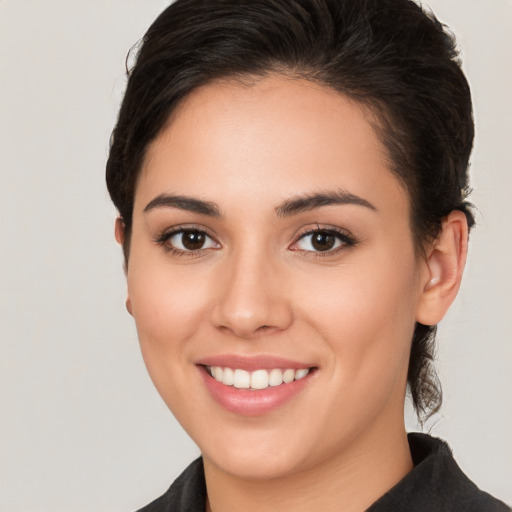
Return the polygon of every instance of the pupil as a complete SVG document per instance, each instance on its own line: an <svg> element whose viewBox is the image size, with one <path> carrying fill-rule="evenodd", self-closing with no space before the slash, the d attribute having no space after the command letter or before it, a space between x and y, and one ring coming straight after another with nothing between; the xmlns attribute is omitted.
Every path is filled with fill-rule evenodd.
<svg viewBox="0 0 512 512"><path fill-rule="evenodd" d="M205 237L204 233L199 232L195 231L185 231L182 236L182 243L185 248L191 250L196 250L201 249L205 241Z"/></svg>
<svg viewBox="0 0 512 512"><path fill-rule="evenodd" d="M335 238L333 235L323 232L319 232L321 233L317 233L313 236L312 243L313 247L317 250L321 251L325 251L330 249L334 246L335 242Z"/></svg>

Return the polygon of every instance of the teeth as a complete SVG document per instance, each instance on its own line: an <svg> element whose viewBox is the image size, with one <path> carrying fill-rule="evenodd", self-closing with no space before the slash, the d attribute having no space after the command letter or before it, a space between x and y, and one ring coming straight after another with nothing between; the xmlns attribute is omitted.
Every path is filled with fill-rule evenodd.
<svg viewBox="0 0 512 512"><path fill-rule="evenodd" d="M244 370L239 369L235 369L234 372L234 382L233 384L235 388L246 389L250 388L250 382L251 378L250 373Z"/></svg>
<svg viewBox="0 0 512 512"><path fill-rule="evenodd" d="M295 370L291 369L288 369L283 372L283 382L286 383L292 382L295 378Z"/></svg>
<svg viewBox="0 0 512 512"><path fill-rule="evenodd" d="M213 366L207 368L212 377L219 382L225 385L241 389L250 389L259 390L264 389L270 386L278 386L284 383L286 384L296 380L300 380L307 376L310 370L309 368L297 369L287 369L283 370L279 369L273 369L269 371L264 369L260 369L250 372L240 369L233 369L226 367Z"/></svg>
<svg viewBox="0 0 512 512"><path fill-rule="evenodd" d="M295 380L299 380L304 378L309 372L309 369L300 369L295 372Z"/></svg>
<svg viewBox="0 0 512 512"><path fill-rule="evenodd" d="M214 367L213 370L213 376L218 382L222 382L223 380L223 369L220 367Z"/></svg>
<svg viewBox="0 0 512 512"><path fill-rule="evenodd" d="M223 376L222 381L225 385L233 385L234 383L234 371L230 368L224 368Z"/></svg>
<svg viewBox="0 0 512 512"><path fill-rule="evenodd" d="M279 369L272 369L268 375L268 384L271 386L277 386L282 384L283 382L283 372ZM265 373L267 373L266 370Z"/></svg>
<svg viewBox="0 0 512 512"><path fill-rule="evenodd" d="M251 373L250 380L250 387L253 389L266 389L269 385L269 373L265 370L257 370Z"/></svg>

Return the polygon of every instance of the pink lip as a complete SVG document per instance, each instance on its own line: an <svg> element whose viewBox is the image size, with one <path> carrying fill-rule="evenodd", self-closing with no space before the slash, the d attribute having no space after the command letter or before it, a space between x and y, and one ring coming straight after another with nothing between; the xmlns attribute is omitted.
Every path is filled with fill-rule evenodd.
<svg viewBox="0 0 512 512"><path fill-rule="evenodd" d="M312 366L274 357L257 357L251 358L236 356L215 356L201 361L197 367L207 389L214 400L226 410L244 416L259 416L274 411L298 395L310 382L315 372L310 372L305 378L288 383L273 387L270 386L261 390L239 389L232 386L227 386L215 380L207 370L205 366L218 366L243 369L250 372L257 369L288 368L308 368Z"/></svg>
<svg viewBox="0 0 512 512"><path fill-rule="evenodd" d="M265 369L270 370L275 368L282 369L293 369L310 368L315 366L308 362L299 362L276 356L269 355L245 356L229 354L206 357L195 362L196 364L204 366L216 366L242 369L248 371L253 371L259 369Z"/></svg>

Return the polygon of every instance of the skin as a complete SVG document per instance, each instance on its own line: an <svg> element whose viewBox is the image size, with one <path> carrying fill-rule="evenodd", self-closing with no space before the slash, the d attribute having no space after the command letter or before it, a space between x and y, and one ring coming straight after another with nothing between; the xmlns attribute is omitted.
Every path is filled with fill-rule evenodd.
<svg viewBox="0 0 512 512"><path fill-rule="evenodd" d="M446 219L439 239L419 258L413 244L408 193L390 170L386 152L363 109L330 88L273 75L246 85L227 80L205 86L190 93L148 150L136 191L129 262L127 268L128 296L127 305L136 322L142 353L152 380L169 408L202 450L208 493L208 510L228 512L238 510L333 510L363 511L413 468L404 427L403 411L410 344L416 321L434 325L441 319L457 293L465 260L467 229L463 213L454 212ZM277 355L316 367L303 390L278 409L258 416L245 417L223 409L209 394L195 364L199 359L220 354ZM371 204L330 204L283 216L275 212L279 205L299 197L343 190ZM162 244L156 241L165 232L180 225L205 231L209 236L202 250L175 253L180 234ZM216 204L216 217L166 204L145 210L149 203L163 194L185 196ZM340 240L332 251L316 251L304 233L318 228L342 230L356 242L352 245ZM124 240L123 223L118 219L115 233L120 244Z"/></svg>

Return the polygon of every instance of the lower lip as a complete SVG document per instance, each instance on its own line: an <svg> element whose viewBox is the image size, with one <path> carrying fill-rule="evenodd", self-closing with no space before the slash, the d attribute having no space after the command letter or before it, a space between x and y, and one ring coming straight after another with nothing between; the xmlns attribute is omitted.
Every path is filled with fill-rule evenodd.
<svg viewBox="0 0 512 512"><path fill-rule="evenodd" d="M302 379L293 381L286 384L284 383L278 386L270 386L262 390L240 389L222 384L217 381L209 374L204 366L200 366L199 369L202 377L208 390L215 401L228 411L241 415L248 416L257 416L265 414L275 410L289 401L304 389L305 386L309 383L312 372Z"/></svg>

